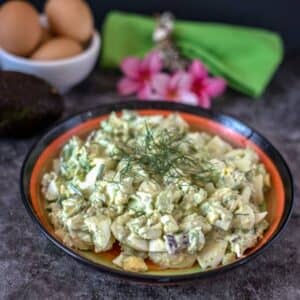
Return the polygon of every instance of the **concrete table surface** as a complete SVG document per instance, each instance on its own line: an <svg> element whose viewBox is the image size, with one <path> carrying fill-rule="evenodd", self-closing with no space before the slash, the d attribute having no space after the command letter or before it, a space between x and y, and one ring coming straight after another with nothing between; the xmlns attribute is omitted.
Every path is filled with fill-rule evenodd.
<svg viewBox="0 0 300 300"><path fill-rule="evenodd" d="M42 235L25 210L21 201L19 187L19 179L20 169L26 153L38 137L18 140L0 139L0 299L110 299L207 299L300 299L300 204L299 200L300 178L300 55L295 54L287 57L263 96L256 101L229 90L222 99L215 101L214 109L232 114L249 124L266 136L279 150L286 159L293 173L295 182L295 204L293 214L286 229L278 240L258 258L243 266L227 273L188 285L168 287L131 284L101 273L77 262L55 246ZM115 75L104 75L98 70L93 73L90 78L65 96L66 111L65 116L80 110L100 104L120 100L115 91Z"/></svg>

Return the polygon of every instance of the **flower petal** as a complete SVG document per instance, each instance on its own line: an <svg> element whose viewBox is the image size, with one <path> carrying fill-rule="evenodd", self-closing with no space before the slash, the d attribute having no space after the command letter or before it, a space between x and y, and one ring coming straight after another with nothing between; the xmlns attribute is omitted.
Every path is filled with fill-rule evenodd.
<svg viewBox="0 0 300 300"><path fill-rule="evenodd" d="M150 85L148 84L141 89L139 91L137 95L138 98L142 100L159 100L160 98L160 96L158 94L154 93Z"/></svg>
<svg viewBox="0 0 300 300"><path fill-rule="evenodd" d="M158 51L152 51L145 57L141 64L141 69L144 70L148 70L150 74L155 74L159 72L162 68L163 64L162 62L161 53Z"/></svg>
<svg viewBox="0 0 300 300"><path fill-rule="evenodd" d="M155 75L152 78L151 84L155 92L161 96L163 98L167 92L168 88L168 85L171 77L168 75L164 73L159 73Z"/></svg>
<svg viewBox="0 0 300 300"><path fill-rule="evenodd" d="M124 77L119 81L117 85L118 93L121 95L129 95L136 92L140 89L140 83L136 81L130 79L126 77Z"/></svg>
<svg viewBox="0 0 300 300"><path fill-rule="evenodd" d="M184 91L180 93L179 93L177 101L186 104L196 106L198 105L198 96L191 92Z"/></svg>
<svg viewBox="0 0 300 300"><path fill-rule="evenodd" d="M216 78L209 77L204 80L205 90L207 94L211 97L216 97L220 95L225 91L226 87L226 81L223 79L219 77L214 77Z"/></svg>
<svg viewBox="0 0 300 300"><path fill-rule="evenodd" d="M130 78L133 79L138 79L139 75L139 71L141 63L141 62L138 58L132 57L128 57L123 60L120 67L124 74Z"/></svg>
<svg viewBox="0 0 300 300"><path fill-rule="evenodd" d="M189 72L192 76L193 77L202 79L207 77L208 76L208 72L206 68L202 62L198 60L194 60L190 66L189 68Z"/></svg>
<svg viewBox="0 0 300 300"><path fill-rule="evenodd" d="M198 105L203 108L210 108L211 106L211 100L208 95L208 94L204 92L199 95L198 96Z"/></svg>
<svg viewBox="0 0 300 300"><path fill-rule="evenodd" d="M192 81L192 77L187 72L179 71L175 73L174 73L169 83L169 88L172 90L189 90L191 87Z"/></svg>

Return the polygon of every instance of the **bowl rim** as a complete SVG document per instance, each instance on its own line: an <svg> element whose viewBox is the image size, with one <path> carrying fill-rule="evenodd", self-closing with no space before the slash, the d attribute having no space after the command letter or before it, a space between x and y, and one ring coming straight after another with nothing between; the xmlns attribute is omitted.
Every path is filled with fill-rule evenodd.
<svg viewBox="0 0 300 300"><path fill-rule="evenodd" d="M101 105L87 109L72 115L55 124L40 137L31 147L26 156L21 169L20 186L22 201L28 213L34 222L45 236L59 248L78 261L95 269L104 273L112 275L122 279L143 283L160 284L175 284L194 281L206 278L229 271L243 265L259 255L269 248L282 232L286 226L291 216L294 203L294 186L292 174L285 160L278 150L261 134L256 130L237 118L230 115L183 104L166 101L144 101L133 100ZM48 145L64 133L87 120L106 115L113 111L119 111L123 109L143 110L147 109L152 110L157 109L169 111L176 111L189 113L193 115L205 117L219 123L226 128L229 128L251 140L261 149L265 152L266 150L258 142L262 143L276 158L277 162L267 153L266 154L274 163L276 166L280 163L285 173L288 186L284 188L289 190L288 196L285 192L285 202L283 214L279 224L270 239L258 249L252 253L230 264L209 270L190 274L166 275L156 275L144 273L138 273L115 269L94 262L82 256L70 248L67 247L46 230L37 216L31 204L30 198L26 192L26 178L30 179L33 168L37 160L45 148L43 146L38 153L33 153L45 140ZM29 167L30 173L29 178L26 177L26 171ZM282 181L282 170L277 169ZM62 132L57 131L62 128ZM33 165L30 161L34 160Z"/></svg>
<svg viewBox="0 0 300 300"><path fill-rule="evenodd" d="M101 38L99 33L96 29L94 31L87 48L85 48L83 52L74 56L66 58L54 60L35 60L15 55L11 53L0 47L0 64L1 66L1 61L5 60L14 62L24 66L37 67L58 67L62 66L65 67L65 65L81 62L99 51L101 43Z"/></svg>

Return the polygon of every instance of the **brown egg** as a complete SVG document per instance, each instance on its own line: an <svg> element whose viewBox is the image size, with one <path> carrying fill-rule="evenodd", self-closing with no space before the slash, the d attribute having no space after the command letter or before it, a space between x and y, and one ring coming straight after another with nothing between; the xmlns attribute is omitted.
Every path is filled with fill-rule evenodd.
<svg viewBox="0 0 300 300"><path fill-rule="evenodd" d="M88 41L92 35L93 31L93 17L91 11L89 7L84 1L80 0L48 0L45 7L45 11L52 31L59 35L66 36L75 40L81 43Z"/></svg>
<svg viewBox="0 0 300 300"><path fill-rule="evenodd" d="M68 38L60 37L56 38L54 38L42 45L35 51L31 57L32 59L37 60L45 60L43 61L52 60L57 60L74 56L82 52L82 46L77 42Z"/></svg>
<svg viewBox="0 0 300 300"><path fill-rule="evenodd" d="M39 44L42 32L41 26L39 21L39 17L38 13L32 5L28 3L21 1L9 1L2 6L0 10L0 46L7 51L17 55L25 56L30 54L35 48Z"/></svg>

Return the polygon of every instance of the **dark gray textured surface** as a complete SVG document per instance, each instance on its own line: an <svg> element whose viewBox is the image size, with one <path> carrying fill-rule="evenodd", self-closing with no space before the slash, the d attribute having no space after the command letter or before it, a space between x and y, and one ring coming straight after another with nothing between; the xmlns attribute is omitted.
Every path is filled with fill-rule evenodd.
<svg viewBox="0 0 300 300"><path fill-rule="evenodd" d="M19 188L19 176L21 165L27 151L37 137L29 140L0 140L0 299L149 299L296 299L300 299L300 206L299 202L300 172L300 55L293 55L286 59L263 97L258 101L253 101L242 95L229 91L224 98L216 101L214 108L234 115L251 125L262 133L279 149L290 165L295 180L296 192L294 212L286 229L280 238L264 253L249 264L225 274L189 285L176 287L155 287L130 284L108 276L82 265L65 254L42 236L27 214L21 202ZM112 77L94 73L87 81L66 96L66 115L82 109L118 99L114 92L114 81Z"/></svg>

